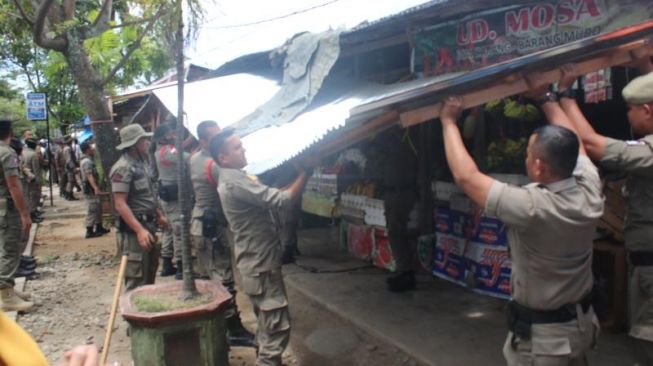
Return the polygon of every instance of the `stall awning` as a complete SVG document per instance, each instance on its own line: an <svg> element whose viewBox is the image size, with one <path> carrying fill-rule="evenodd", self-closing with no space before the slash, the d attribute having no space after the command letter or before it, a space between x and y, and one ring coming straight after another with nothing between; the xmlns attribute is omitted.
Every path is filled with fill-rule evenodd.
<svg viewBox="0 0 653 366"><path fill-rule="evenodd" d="M319 94L308 109L286 124L262 128L244 137L248 160L248 173L259 174L274 168L310 149L322 154L335 152L400 122L406 127L439 117L439 101L449 94L463 95L466 107L476 106L492 100L518 94L529 90L522 74L531 70L546 71L545 80L557 81L561 74L557 67L568 62L577 62L584 73L611 66L624 64L632 60L630 51L643 47L652 52L653 20L641 24L610 33L585 39L469 72L448 74L437 77L389 85L383 85L327 79ZM247 116L272 97L280 88L275 81L248 74L237 74L188 84L185 91L188 127L193 134L198 123L206 119L216 120L223 128L236 122ZM154 92L171 113L177 114L176 87L168 87Z"/></svg>

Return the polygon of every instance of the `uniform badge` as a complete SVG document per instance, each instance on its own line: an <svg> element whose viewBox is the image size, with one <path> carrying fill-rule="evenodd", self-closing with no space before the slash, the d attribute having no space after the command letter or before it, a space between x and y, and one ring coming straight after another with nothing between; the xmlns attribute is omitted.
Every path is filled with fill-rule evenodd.
<svg viewBox="0 0 653 366"><path fill-rule="evenodd" d="M258 177L255 175L247 175L248 178L253 181L258 183L259 181Z"/></svg>
<svg viewBox="0 0 653 366"><path fill-rule="evenodd" d="M111 180L117 182L121 182L123 180L123 176L119 173L118 174L117 172L112 175L111 176Z"/></svg>

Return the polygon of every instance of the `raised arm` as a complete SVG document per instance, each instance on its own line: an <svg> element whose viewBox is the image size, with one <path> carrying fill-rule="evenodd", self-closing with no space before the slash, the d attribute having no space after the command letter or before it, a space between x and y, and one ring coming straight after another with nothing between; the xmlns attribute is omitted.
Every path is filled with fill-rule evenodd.
<svg viewBox="0 0 653 366"><path fill-rule="evenodd" d="M462 112L463 99L459 97L449 97L445 100L440 117L442 125L446 156L449 167L453 175L456 184L479 206L485 207L490 189L494 183L494 179L484 174L480 171L465 147L458 127L456 123Z"/></svg>

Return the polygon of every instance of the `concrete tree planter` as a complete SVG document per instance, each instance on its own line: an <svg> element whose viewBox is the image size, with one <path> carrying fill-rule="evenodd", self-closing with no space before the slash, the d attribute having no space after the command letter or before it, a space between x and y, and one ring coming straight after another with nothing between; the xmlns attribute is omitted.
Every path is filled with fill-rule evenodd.
<svg viewBox="0 0 653 366"><path fill-rule="evenodd" d="M162 284L143 286L126 293L121 300L121 312L123 317L130 325L132 357L135 366L228 366L228 346L226 338L224 311L232 297L225 288L218 284L209 281L197 280L196 285L200 294L212 294L212 300L207 303L190 308L163 312L141 312L134 304L134 298L150 294L181 294L183 282L179 281Z"/></svg>

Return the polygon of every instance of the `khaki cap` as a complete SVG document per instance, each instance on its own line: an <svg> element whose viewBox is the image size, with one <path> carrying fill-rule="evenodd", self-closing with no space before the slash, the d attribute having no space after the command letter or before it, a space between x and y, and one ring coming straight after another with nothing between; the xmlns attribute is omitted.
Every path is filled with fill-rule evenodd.
<svg viewBox="0 0 653 366"><path fill-rule="evenodd" d="M622 94L625 101L630 104L640 105L653 102L653 72L633 79L623 90Z"/></svg>
<svg viewBox="0 0 653 366"><path fill-rule="evenodd" d="M121 143L115 148L121 150L132 146L137 143L140 138L145 137L150 137L154 134L146 132L141 125L137 124L130 124L120 130L120 137Z"/></svg>

